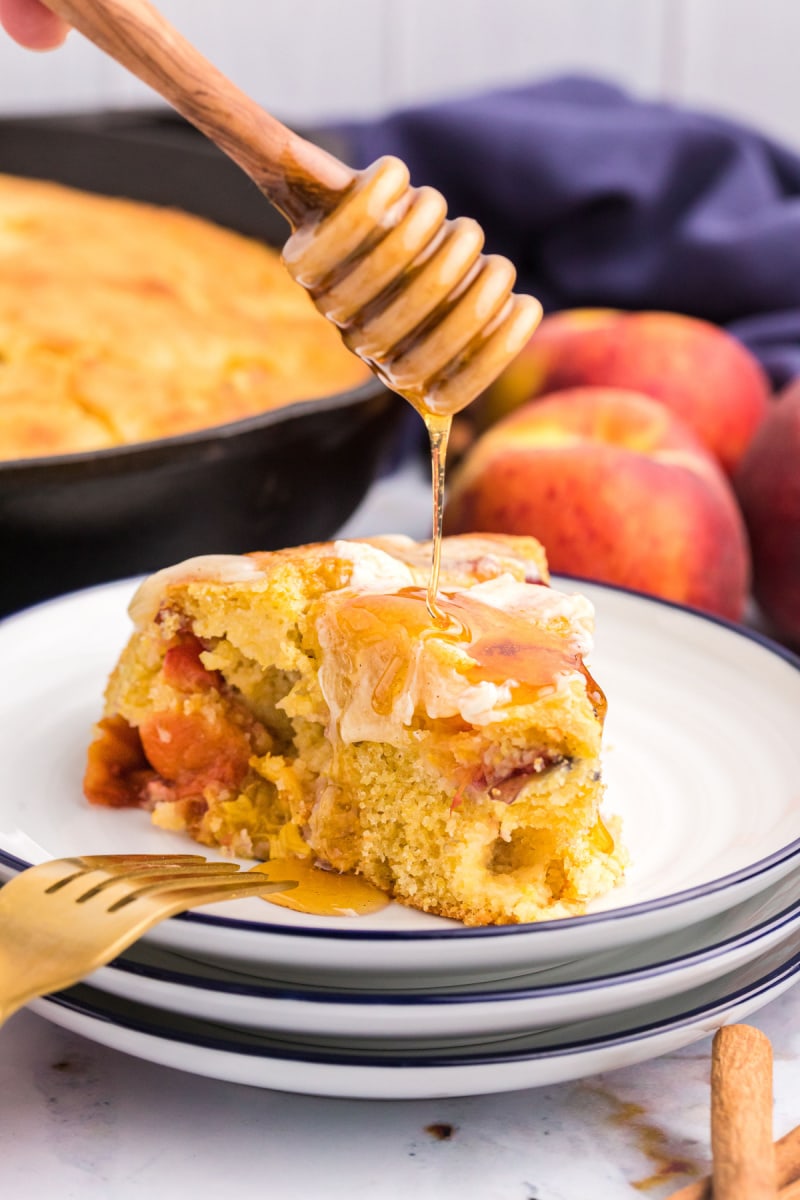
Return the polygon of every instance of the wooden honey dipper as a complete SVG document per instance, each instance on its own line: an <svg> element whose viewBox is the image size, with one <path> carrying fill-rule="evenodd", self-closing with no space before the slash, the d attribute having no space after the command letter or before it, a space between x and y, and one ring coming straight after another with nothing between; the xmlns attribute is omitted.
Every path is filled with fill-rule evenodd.
<svg viewBox="0 0 800 1200"><path fill-rule="evenodd" d="M494 380L525 343L541 317L541 305L531 297L512 294L516 270L504 257L482 254L483 234L477 223L465 217L447 221L445 199L431 187L410 187L408 168L397 158L385 157L358 173L319 147L293 133L243 93L191 46L147 0L44 0L48 7L162 96L236 162L291 224L292 233L282 253L289 272L309 291L320 311L339 327L346 344L388 384L423 412L445 417L461 410Z"/></svg>

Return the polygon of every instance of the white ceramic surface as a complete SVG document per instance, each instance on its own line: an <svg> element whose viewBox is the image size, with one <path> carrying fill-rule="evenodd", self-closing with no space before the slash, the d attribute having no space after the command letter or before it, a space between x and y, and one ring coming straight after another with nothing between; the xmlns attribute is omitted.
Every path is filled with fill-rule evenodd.
<svg viewBox="0 0 800 1200"><path fill-rule="evenodd" d="M397 1099L484 1094L548 1085L644 1061L698 1041L724 1023L739 1022L791 986L800 972L800 955L793 944L782 944L743 969L735 982L717 981L673 999L643 1007L635 1013L611 1016L512 1037L467 1040L458 1049L429 1038L426 1042L360 1042L357 1049L348 1040L269 1036L185 1018L126 1002L84 985L60 996L36 1000L30 1007L48 1020L100 1043L147 1060L218 1079L310 1095Z"/></svg>
<svg viewBox="0 0 800 1200"><path fill-rule="evenodd" d="M438 1037L445 1039L518 1032L611 1014L670 998L736 971L796 934L800 926L800 876L796 872L762 895L705 922L644 945L588 956L573 963L485 985L389 991L335 990L309 982L302 986L269 979L259 980L220 965L215 967L142 944L86 980L94 987L125 999L182 1014L258 1030L359 1039L381 1035L395 1038Z"/></svg>
<svg viewBox="0 0 800 1200"><path fill-rule="evenodd" d="M708 918L772 885L800 862L800 744L795 717L800 708L800 665L796 658L756 636L673 606L605 587L580 584L597 608L597 647L590 665L610 698L605 761L609 810L621 813L632 862L625 883L583 917L536 925L469 929L394 904L371 917L335 920L291 913L259 901L240 901L169 920L147 935L151 942L188 954L263 963L281 971L352 972L371 977L427 974L431 982L486 978L644 941ZM92 723L99 716L104 681L129 631L125 608L134 586L129 580L62 598L6 620L0 627L5 686L0 701L0 858L7 874L36 859L86 853L186 851L188 841L152 828L144 812L91 809L80 796L84 754Z"/></svg>

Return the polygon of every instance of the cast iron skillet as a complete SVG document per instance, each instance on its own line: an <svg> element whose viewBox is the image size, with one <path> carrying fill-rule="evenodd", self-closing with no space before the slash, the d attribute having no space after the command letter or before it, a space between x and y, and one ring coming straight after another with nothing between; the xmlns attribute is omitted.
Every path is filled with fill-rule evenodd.
<svg viewBox="0 0 800 1200"><path fill-rule="evenodd" d="M0 463L0 613L5 614L45 598L96 583L153 570L192 555L274 548L330 538L355 508L385 462L410 409L377 381L370 381L354 390L291 405L245 420L166 439L87 453ZM230 161L175 115L156 112L0 121L0 172L49 179L97 192L179 207L280 246L289 228L246 177Z"/></svg>

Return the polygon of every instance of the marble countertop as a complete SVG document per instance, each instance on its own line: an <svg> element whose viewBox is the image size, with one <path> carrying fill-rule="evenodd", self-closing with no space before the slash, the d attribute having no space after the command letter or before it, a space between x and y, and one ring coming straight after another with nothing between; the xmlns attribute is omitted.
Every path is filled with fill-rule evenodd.
<svg viewBox="0 0 800 1200"><path fill-rule="evenodd" d="M291 1200L502 1200L615 1200L638 1196L661 1200L708 1166L710 1040L641 1065L555 1087L481 1097L403 1102L335 1100L297 1096L209 1080L140 1061L66 1032L23 1010L0 1031L0 1178L3 1194L31 1200L136 1200L181 1197L206 1200L242 1193ZM750 1019L771 1038L775 1053L776 1137L800 1120L800 991L796 987Z"/></svg>
<svg viewBox="0 0 800 1200"><path fill-rule="evenodd" d="M618 1200L638 1195L660 1200L708 1168L710 1038L660 1059L564 1085L522 1092L445 1100L383 1102L319 1099L222 1083L143 1062L62 1030L23 1010L0 1031L0 1184L3 1194L31 1200L133 1200L179 1196L202 1200L247 1193L287 1200L387 1200L405 1196L428 1200ZM781 1135L800 1120L800 989L794 988L750 1019L771 1038L775 1053L775 1133ZM429 527L429 492L408 474L382 481L344 530L351 536L395 530L423 537Z"/></svg>

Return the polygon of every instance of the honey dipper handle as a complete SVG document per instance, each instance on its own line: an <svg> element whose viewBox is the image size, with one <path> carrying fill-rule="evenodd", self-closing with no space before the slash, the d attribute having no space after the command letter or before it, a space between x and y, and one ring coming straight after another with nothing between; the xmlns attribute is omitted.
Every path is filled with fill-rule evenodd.
<svg viewBox="0 0 800 1200"><path fill-rule="evenodd" d="M42 0L51 9L111 57L149 85L236 162L296 229L305 219L330 211L354 177L354 172L330 154L293 133L243 93L179 34L147 0Z"/></svg>

